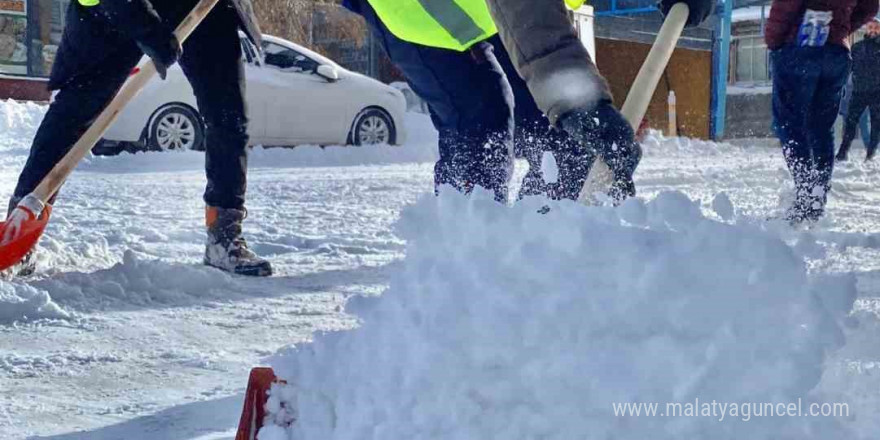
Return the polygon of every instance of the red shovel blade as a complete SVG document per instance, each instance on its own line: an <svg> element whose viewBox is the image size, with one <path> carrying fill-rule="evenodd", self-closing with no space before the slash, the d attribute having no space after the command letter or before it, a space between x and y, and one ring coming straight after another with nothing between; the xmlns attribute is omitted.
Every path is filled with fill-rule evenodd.
<svg viewBox="0 0 880 440"><path fill-rule="evenodd" d="M0 244L0 271L10 268L21 261L28 252L35 247L37 243L48 223L51 211L51 206L47 206L39 218L32 219L28 220L22 224L21 230L16 238L9 242L4 244ZM5 235L7 226L6 221L0 224L0 240Z"/></svg>

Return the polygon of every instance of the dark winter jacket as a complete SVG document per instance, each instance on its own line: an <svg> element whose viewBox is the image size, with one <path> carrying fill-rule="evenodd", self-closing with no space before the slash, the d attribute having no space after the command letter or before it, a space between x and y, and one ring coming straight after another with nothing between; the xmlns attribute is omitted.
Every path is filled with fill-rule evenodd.
<svg viewBox="0 0 880 440"><path fill-rule="evenodd" d="M360 5L357 1L349 0L343 0L342 5L342 6L351 11L355 13L359 14L361 13L361 9Z"/></svg>
<svg viewBox="0 0 880 440"><path fill-rule="evenodd" d="M880 37L868 38L855 44L852 51L853 65L853 84L855 93L872 92L880 92Z"/></svg>
<svg viewBox="0 0 880 440"><path fill-rule="evenodd" d="M50 77L49 86L50 90L58 89L76 75L98 67L107 55L111 57L120 44L130 44L148 34L164 26L169 29L176 24L166 21L175 18L179 20L197 4L197 0L106 0L93 7L84 7L76 1L71 2L67 13L62 41L57 54ZM222 0L214 8L234 7L239 17L239 26L259 49L261 40L261 33L254 14L251 0Z"/></svg>
<svg viewBox="0 0 880 440"><path fill-rule="evenodd" d="M765 40L769 49L776 49L784 45L795 41L806 10L825 11L833 11L833 19L827 44L833 44L848 47L848 36L872 19L877 13L880 6L880 1L876 0L774 0L765 28Z"/></svg>

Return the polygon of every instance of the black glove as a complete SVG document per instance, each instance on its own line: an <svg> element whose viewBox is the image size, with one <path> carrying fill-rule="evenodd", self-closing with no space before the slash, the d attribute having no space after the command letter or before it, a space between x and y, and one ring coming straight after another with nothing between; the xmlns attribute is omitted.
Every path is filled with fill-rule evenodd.
<svg viewBox="0 0 880 440"><path fill-rule="evenodd" d="M713 13L715 5L715 0L660 0L658 7L665 17L667 15L674 5L680 2L687 4L689 6L690 12L686 27L695 27L701 24Z"/></svg>
<svg viewBox="0 0 880 440"><path fill-rule="evenodd" d="M598 154L614 174L614 179L609 194L616 202L621 202L628 197L634 196L636 191L633 179L633 175L640 161L642 153L641 146L636 142L633 129L620 112L612 106L610 102L603 101L595 109L588 111L578 110L570 112L562 116L559 121L559 126L584 147L591 151L593 157ZM585 158L592 155L588 153Z"/></svg>
<svg viewBox="0 0 880 440"><path fill-rule="evenodd" d="M167 70L177 62L182 52L181 46L174 34L165 27L159 27L154 31L149 33L135 41L144 54L151 58L161 79L165 79L167 75Z"/></svg>

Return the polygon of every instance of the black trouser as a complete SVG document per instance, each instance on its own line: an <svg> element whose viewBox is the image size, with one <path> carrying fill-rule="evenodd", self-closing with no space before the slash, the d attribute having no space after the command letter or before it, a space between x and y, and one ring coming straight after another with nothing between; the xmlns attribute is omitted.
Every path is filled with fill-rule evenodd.
<svg viewBox="0 0 880 440"><path fill-rule="evenodd" d="M545 191L541 169L543 151L553 151L559 167L559 184L547 191L551 197L576 198L586 176L585 151L562 131L551 131L549 122L537 105L526 84L517 73L510 56L497 35L465 52L460 52L424 46L402 40L393 35L377 16L366 0L351 1L374 32L396 67L400 69L415 92L428 103L434 125L440 134L439 145L440 159L435 168L435 184L448 184L466 192L476 184L502 195L506 188L511 164L505 141L509 134L511 112L505 89L508 85L513 93L515 126L514 145L517 155L526 158L530 165L529 173L524 180L521 195L539 194Z"/></svg>
<svg viewBox="0 0 880 440"><path fill-rule="evenodd" d="M200 112L206 124L206 171L208 183L204 199L209 206L240 209L244 206L246 188L247 146L248 141L245 96L245 77L236 11L222 1L210 14L185 43L180 63L193 89ZM19 178L13 197L18 199L30 193L69 150L90 125L122 85L142 55L133 41L121 36L118 41L106 42L111 51L97 68L78 74L62 85L37 132L26 164ZM170 4L155 3L158 14L169 23L178 23L195 4L195 0L181 0ZM64 38L74 38L66 33Z"/></svg>
<svg viewBox="0 0 880 440"><path fill-rule="evenodd" d="M359 0L361 13L379 40L394 65L401 71L416 94L427 102L433 123L439 134L439 159L435 166L435 186L449 185L463 192L469 192L476 186L493 191L499 200L506 199L512 161L510 148L512 140L513 110L506 99L510 86L499 62L499 54L489 42L479 43L466 53L424 46L404 41L393 35L381 21L366 0Z"/></svg>
<svg viewBox="0 0 880 440"><path fill-rule="evenodd" d="M866 146L869 153L874 152L880 143L880 91L872 92L854 92L850 104L845 120L845 128L840 150L844 155L849 151L851 144L855 137L857 128L860 120L864 112L869 109L871 121L870 128L870 142Z"/></svg>
<svg viewBox="0 0 880 440"><path fill-rule="evenodd" d="M803 210L822 214L831 185L834 161L834 147L833 126L837 118L843 90L850 72L851 62L849 52L845 47L833 45L822 47L800 47L788 45L771 52L770 58L772 63L774 128L782 146L784 156L794 180L798 204Z"/></svg>

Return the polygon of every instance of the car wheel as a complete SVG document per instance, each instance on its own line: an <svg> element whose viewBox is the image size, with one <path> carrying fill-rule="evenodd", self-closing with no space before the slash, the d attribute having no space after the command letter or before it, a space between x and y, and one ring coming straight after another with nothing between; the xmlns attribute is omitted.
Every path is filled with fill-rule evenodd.
<svg viewBox="0 0 880 440"><path fill-rule="evenodd" d="M352 144L359 146L364 145L391 144L395 141L395 127L389 115L383 110L376 108L370 108L364 110L356 117L352 132Z"/></svg>
<svg viewBox="0 0 880 440"><path fill-rule="evenodd" d="M195 111L183 105L170 105L160 110L153 119L148 132L150 149L163 151L168 150L201 150L203 145L205 130L201 119Z"/></svg>

